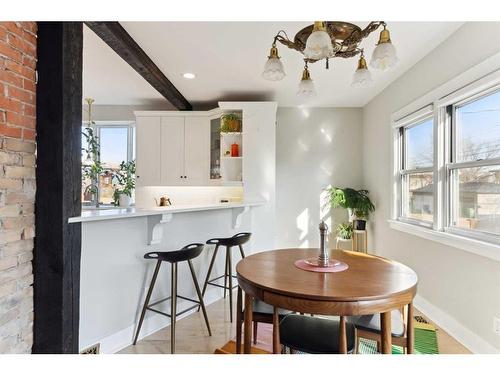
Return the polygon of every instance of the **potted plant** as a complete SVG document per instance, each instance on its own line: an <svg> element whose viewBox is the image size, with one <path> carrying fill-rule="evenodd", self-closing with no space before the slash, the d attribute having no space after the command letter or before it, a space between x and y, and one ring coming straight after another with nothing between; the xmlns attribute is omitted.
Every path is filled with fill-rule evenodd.
<svg viewBox="0 0 500 375"><path fill-rule="evenodd" d="M351 240L353 232L353 226L349 223L339 223L336 228L337 238L341 240Z"/></svg>
<svg viewBox="0 0 500 375"><path fill-rule="evenodd" d="M368 190L360 190L359 189L355 207L353 207L355 219L354 220L354 229L359 230L366 230L366 221L368 218L369 214L375 210L375 207L368 196Z"/></svg>
<svg viewBox="0 0 500 375"><path fill-rule="evenodd" d="M356 206L356 202L358 197L358 191L351 188L331 187L327 189L327 196L329 201L332 208L344 208L348 210L349 218L349 222L353 222L354 216L354 212L353 208Z"/></svg>
<svg viewBox="0 0 500 375"><path fill-rule="evenodd" d="M92 126L95 122L90 121L88 126L83 129L82 134L86 141L86 148L82 148L82 182L89 181L84 191L84 196L88 196L92 204L99 208L99 179L104 171L104 169L100 161L100 146L98 137L94 133Z"/></svg>
<svg viewBox="0 0 500 375"><path fill-rule="evenodd" d="M354 229L359 230L366 230L366 220L368 217L369 213L374 211L375 207L369 198L367 190L358 190L350 188L332 187L327 189L327 196L332 208L344 208L348 210L349 222L354 223Z"/></svg>
<svg viewBox="0 0 500 375"><path fill-rule="evenodd" d="M135 188L135 174L136 168L135 161L126 162L122 161L120 165L120 169L115 173L114 178L115 182L113 184L114 188L115 188L113 196L114 200L113 204L116 206L125 207L129 207L131 203L132 192Z"/></svg>
<svg viewBox="0 0 500 375"><path fill-rule="evenodd" d="M221 132L240 132L241 130L241 117L239 114L233 113L228 113L230 114L226 114L222 115L221 119L222 123L221 124Z"/></svg>

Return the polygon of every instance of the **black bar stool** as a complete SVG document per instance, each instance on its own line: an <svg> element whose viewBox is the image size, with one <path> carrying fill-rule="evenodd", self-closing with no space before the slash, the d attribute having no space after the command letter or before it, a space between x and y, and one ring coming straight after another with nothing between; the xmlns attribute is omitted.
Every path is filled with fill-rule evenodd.
<svg viewBox="0 0 500 375"><path fill-rule="evenodd" d="M203 288L202 297L205 294L207 286L210 285L225 289L224 290L224 298L226 298L226 292L229 291L230 309L230 320L232 323L232 291L236 286L233 287L232 279L237 277L232 274L232 261L231 248L237 246L239 247L240 253L242 258L245 258L245 256L242 245L249 241L251 233L243 232L228 238L216 238L210 239L205 243L215 245L215 249L210 264ZM226 247L225 271L223 275L210 280L210 277L220 245ZM224 286L214 282L224 277Z"/></svg>
<svg viewBox="0 0 500 375"><path fill-rule="evenodd" d="M180 315L197 307L201 307L207 327L209 335L211 336L211 331L203 299L191 260L199 256L203 250L204 244L193 243L188 245L177 251L159 252L150 252L144 255L144 259L156 259L157 263L153 275L142 310L139 322L133 343L134 346L137 341L145 315L147 309L171 318L171 353L175 354L175 333L176 315ZM157 301L153 303L149 303L162 261L171 262L171 296ZM198 298L198 301L185 297L177 295L177 277L178 263L187 260L191 274ZM152 308L153 306L170 299L171 301L171 310L169 314L163 312ZM194 305L178 313L177 312L177 297L195 303Z"/></svg>

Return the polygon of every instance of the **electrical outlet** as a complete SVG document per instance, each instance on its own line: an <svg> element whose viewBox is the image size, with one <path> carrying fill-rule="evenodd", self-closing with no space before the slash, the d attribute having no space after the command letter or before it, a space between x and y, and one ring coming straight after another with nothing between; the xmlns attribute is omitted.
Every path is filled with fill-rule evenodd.
<svg viewBox="0 0 500 375"><path fill-rule="evenodd" d="M496 317L494 317L494 332L498 335L500 335L500 318Z"/></svg>

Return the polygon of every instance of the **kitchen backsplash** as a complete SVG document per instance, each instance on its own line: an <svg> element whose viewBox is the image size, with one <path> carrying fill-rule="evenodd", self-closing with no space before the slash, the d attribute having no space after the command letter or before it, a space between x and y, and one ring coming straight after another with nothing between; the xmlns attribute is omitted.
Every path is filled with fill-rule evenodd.
<svg viewBox="0 0 500 375"><path fill-rule="evenodd" d="M218 203L223 199L232 202L238 202L243 200L243 188L240 186L235 187L225 186L205 186L201 187L197 186L148 186L146 187L136 187L135 200L136 207L143 208L150 208L156 205L155 198L159 201L159 197L167 196L173 205L200 204Z"/></svg>

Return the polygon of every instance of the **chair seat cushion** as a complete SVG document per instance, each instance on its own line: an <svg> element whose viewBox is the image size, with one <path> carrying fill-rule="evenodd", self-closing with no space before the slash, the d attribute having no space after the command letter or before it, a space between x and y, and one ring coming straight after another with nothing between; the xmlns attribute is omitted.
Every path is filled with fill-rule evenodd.
<svg viewBox="0 0 500 375"><path fill-rule="evenodd" d="M253 303L253 312L256 313L264 314L273 315L274 311L274 306L268 304L260 300L254 298ZM282 316L293 313L291 311L279 308L277 313L281 316Z"/></svg>
<svg viewBox="0 0 500 375"><path fill-rule="evenodd" d="M339 319L332 319L320 318L293 314L285 316L280 324L280 338L281 344L298 351L315 354L339 354ZM353 352L355 344L355 332L354 327L351 323L346 323L347 349L349 353Z"/></svg>
<svg viewBox="0 0 500 375"><path fill-rule="evenodd" d="M376 314L372 315L356 316L347 317L347 322L354 324L358 328L376 333L380 333L381 329L380 314ZM403 320L401 314L399 310L392 310L391 313L391 322L392 334L393 336L402 337L404 334L405 329Z"/></svg>

